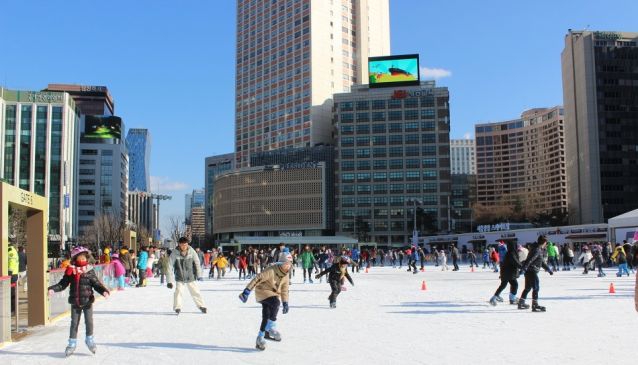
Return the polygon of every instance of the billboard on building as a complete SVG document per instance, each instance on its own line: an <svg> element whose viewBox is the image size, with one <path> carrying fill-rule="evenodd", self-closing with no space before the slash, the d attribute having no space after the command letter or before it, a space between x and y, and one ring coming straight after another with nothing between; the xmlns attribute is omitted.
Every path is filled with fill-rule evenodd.
<svg viewBox="0 0 638 365"><path fill-rule="evenodd" d="M104 139L121 139L121 134L122 122L120 117L112 116L95 116L87 115L85 118L85 127L84 136L85 138Z"/></svg>
<svg viewBox="0 0 638 365"><path fill-rule="evenodd" d="M410 54L408 55L401 55L378 57L370 57L368 60L369 82L369 87L387 87L400 86L419 85L420 74L419 73L419 54Z"/></svg>

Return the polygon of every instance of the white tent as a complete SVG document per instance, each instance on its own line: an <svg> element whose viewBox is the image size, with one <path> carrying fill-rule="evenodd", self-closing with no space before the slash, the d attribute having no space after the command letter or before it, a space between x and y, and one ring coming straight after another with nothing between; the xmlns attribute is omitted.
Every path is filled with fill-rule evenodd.
<svg viewBox="0 0 638 365"><path fill-rule="evenodd" d="M609 219L608 222L610 233L612 239L618 242L627 239L631 242L633 235L638 229L638 209L637 209Z"/></svg>

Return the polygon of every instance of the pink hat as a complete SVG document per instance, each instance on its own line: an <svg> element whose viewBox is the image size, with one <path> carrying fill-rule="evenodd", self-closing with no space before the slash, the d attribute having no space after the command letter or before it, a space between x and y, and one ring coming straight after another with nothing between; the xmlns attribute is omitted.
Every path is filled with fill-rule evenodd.
<svg viewBox="0 0 638 365"><path fill-rule="evenodd" d="M71 252L71 258L75 258L78 255L82 253L84 253L89 254L90 252L88 249L82 246L78 246L74 248L73 248Z"/></svg>

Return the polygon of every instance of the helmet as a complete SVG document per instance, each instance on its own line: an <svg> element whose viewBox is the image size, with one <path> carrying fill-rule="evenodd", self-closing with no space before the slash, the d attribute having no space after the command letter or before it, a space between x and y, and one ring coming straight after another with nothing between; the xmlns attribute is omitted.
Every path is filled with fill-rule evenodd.
<svg viewBox="0 0 638 365"><path fill-rule="evenodd" d="M78 246L74 248L73 248L71 252L71 257L74 258L78 255L82 253L84 253L89 254L90 252L88 249L82 246Z"/></svg>
<svg viewBox="0 0 638 365"><path fill-rule="evenodd" d="M115 253L110 256L113 258L119 258L119 254Z"/></svg>

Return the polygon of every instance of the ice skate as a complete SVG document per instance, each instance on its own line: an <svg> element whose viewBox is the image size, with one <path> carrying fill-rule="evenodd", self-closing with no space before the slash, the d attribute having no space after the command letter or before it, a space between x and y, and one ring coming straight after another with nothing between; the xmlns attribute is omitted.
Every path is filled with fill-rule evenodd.
<svg viewBox="0 0 638 365"><path fill-rule="evenodd" d="M68 342L68 344L65 350L65 356L68 357L73 354L76 348L77 344L77 339L69 339Z"/></svg>
<svg viewBox="0 0 638 365"><path fill-rule="evenodd" d="M97 347L94 341L94 340L93 336L87 336L85 340L85 342L89 350L94 354L96 353Z"/></svg>
<svg viewBox="0 0 638 365"><path fill-rule="evenodd" d="M499 302L503 302L503 301L502 297L498 296L495 296L495 299Z"/></svg>
<svg viewBox="0 0 638 365"><path fill-rule="evenodd" d="M205 307L201 307L199 308L202 313L205 314L207 313L207 308Z"/></svg>
<svg viewBox="0 0 638 365"><path fill-rule="evenodd" d="M546 307L538 305L538 302L534 300L532 303L532 311L535 312L544 312L546 311Z"/></svg>
<svg viewBox="0 0 638 365"><path fill-rule="evenodd" d="M312 279L309 279L309 283L313 284L314 283Z"/></svg>
<svg viewBox="0 0 638 365"><path fill-rule="evenodd" d="M266 346L266 342L263 335L260 333L257 338L256 341L256 347L257 349L262 351L265 350Z"/></svg>
<svg viewBox="0 0 638 365"><path fill-rule="evenodd" d="M176 309L174 310L177 316L178 315L179 315L181 311L181 309Z"/></svg>
<svg viewBox="0 0 638 365"><path fill-rule="evenodd" d="M279 332L275 329L270 329L265 332L265 339L274 341L279 342L281 341L281 336Z"/></svg>
<svg viewBox="0 0 638 365"><path fill-rule="evenodd" d="M511 305L516 305L518 303L519 299L520 298L518 298L514 295L510 294L509 299L510 306Z"/></svg>
<svg viewBox="0 0 638 365"><path fill-rule="evenodd" d="M307 282L307 281L305 278L303 282L305 285Z"/></svg>
<svg viewBox="0 0 638 365"><path fill-rule="evenodd" d="M519 299L518 304L518 309L521 310L525 310L530 308L530 306L529 305L525 303L525 299Z"/></svg>
<svg viewBox="0 0 638 365"><path fill-rule="evenodd" d="M335 309L336 307L336 302L331 301L330 304L330 308Z"/></svg>
<svg viewBox="0 0 638 365"><path fill-rule="evenodd" d="M497 304L497 300L496 298L498 297L494 296L489 300L489 302L492 306L496 306Z"/></svg>

